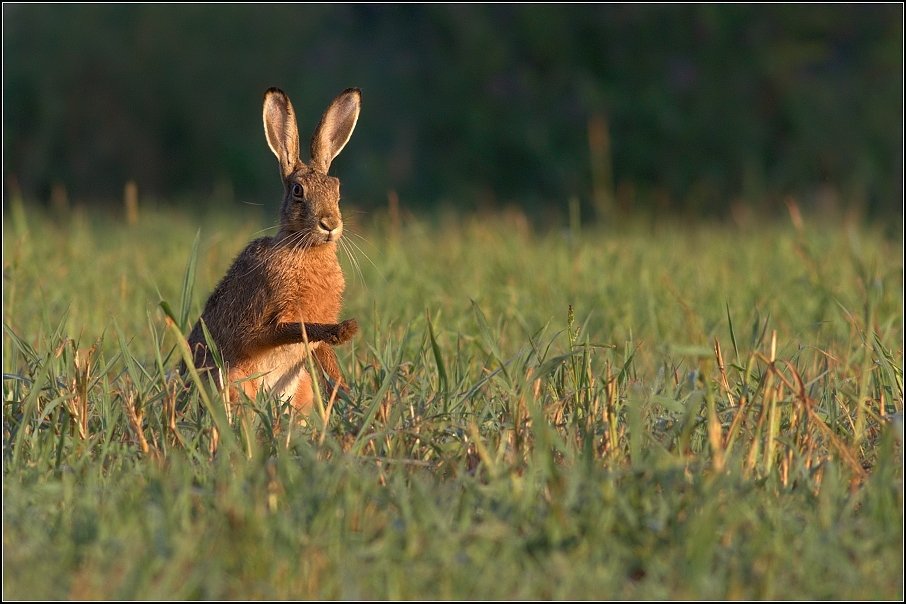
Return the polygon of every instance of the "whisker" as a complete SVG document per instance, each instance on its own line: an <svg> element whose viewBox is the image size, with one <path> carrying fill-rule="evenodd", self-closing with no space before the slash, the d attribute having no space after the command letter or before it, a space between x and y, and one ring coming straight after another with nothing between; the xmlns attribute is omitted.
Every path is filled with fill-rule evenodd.
<svg viewBox="0 0 906 604"><path fill-rule="evenodd" d="M350 231L349 234L358 238L364 242L371 244L370 243L364 236L363 236L353 231Z"/></svg>
<svg viewBox="0 0 906 604"><path fill-rule="evenodd" d="M368 260L378 273L383 281L386 282L387 280L382 272L367 253L352 239L348 239L347 243L353 247ZM361 235L353 230L348 230L349 234L354 237L358 237L363 243L369 245L372 249L377 250L375 246ZM357 258L355 262L359 262ZM361 266L359 270L361 273Z"/></svg>
<svg viewBox="0 0 906 604"><path fill-rule="evenodd" d="M251 236L254 238L256 235L264 233L267 231L274 229L279 229L279 225L274 225L272 226L266 227L252 233Z"/></svg>
<svg viewBox="0 0 906 604"><path fill-rule="evenodd" d="M355 248L374 268L380 276L382 281L386 283L387 279L378 267L371 258L356 242L350 239L346 242L353 247L349 248L347 252L351 258L355 258L355 261L363 280L365 279L364 274L362 274L362 268L359 264L358 258L355 257L355 254L351 253L352 248Z"/></svg>
<svg viewBox="0 0 906 604"><path fill-rule="evenodd" d="M380 269L362 248L352 240L349 240L348 243L352 245L360 253L367 259L379 274L381 276L382 280L386 281L385 277ZM367 243L367 239L366 241L363 237L362 239Z"/></svg>
<svg viewBox="0 0 906 604"><path fill-rule="evenodd" d="M353 266L355 270L358 274L363 287L367 288L362 270L357 258L355 256L349 246L350 242L340 239L341 247L346 254Z"/></svg>

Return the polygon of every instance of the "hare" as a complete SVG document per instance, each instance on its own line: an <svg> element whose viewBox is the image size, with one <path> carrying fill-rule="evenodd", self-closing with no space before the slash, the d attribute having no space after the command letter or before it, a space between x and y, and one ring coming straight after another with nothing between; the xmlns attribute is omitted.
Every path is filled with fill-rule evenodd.
<svg viewBox="0 0 906 604"><path fill-rule="evenodd" d="M339 205L339 179L327 175L330 164L349 140L360 112L360 90L353 88L345 90L327 108L313 134L310 145L311 159L307 165L300 160L299 137L294 111L287 94L276 88L268 89L263 100L263 120L267 142L279 161L284 188L279 230L275 236L256 239L241 252L208 299L200 319L187 339L198 370L216 369L200 323L205 323L224 363L228 382L232 384L229 397L235 402L240 387L252 399L261 388L276 394L303 412L309 411L313 398L312 378L308 371L307 349L312 351L316 364L337 384L345 388L332 345L346 343L359 329L354 318L338 323L345 282L337 257L337 242L344 230ZM309 344L304 344L303 323Z"/></svg>

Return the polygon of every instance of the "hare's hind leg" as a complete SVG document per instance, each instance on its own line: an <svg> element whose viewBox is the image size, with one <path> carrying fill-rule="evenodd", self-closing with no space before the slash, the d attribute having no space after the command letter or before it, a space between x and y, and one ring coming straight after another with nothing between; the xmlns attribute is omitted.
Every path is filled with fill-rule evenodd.
<svg viewBox="0 0 906 604"><path fill-rule="evenodd" d="M327 377L340 387L338 388L345 392L349 391L347 386L343 380L338 364L335 351L328 345L323 344L313 351L314 357ZM333 388L324 378L322 383L326 392L332 392Z"/></svg>
<svg viewBox="0 0 906 604"><path fill-rule="evenodd" d="M257 393L261 385L261 378L256 378L248 379L247 376L252 375L256 373L255 368L237 367L230 370L228 374L228 382L230 386L228 393L229 400L233 403L237 403L241 401L240 391L244 393L250 400L254 401L257 397Z"/></svg>
<svg viewBox="0 0 906 604"><path fill-rule="evenodd" d="M312 385L312 379L310 375L307 371L302 371L296 386L296 390L292 399L292 405L301 415L307 415L311 410L314 399L314 395Z"/></svg>
<svg viewBox="0 0 906 604"><path fill-rule="evenodd" d="M332 395L334 396L334 385L329 383L327 379L323 379L325 374L343 391L348 392L348 389L342 379L335 354L331 347L324 343L322 343L310 352L320 369L317 373L321 374L320 387L321 395L325 405ZM306 370L301 372L292 401L294 408L302 415L310 413L314 402L313 376Z"/></svg>

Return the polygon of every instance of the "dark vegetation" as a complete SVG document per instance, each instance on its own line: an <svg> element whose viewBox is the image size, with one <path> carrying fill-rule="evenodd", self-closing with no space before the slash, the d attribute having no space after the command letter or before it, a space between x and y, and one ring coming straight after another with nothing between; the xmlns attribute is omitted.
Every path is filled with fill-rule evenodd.
<svg viewBox="0 0 906 604"><path fill-rule="evenodd" d="M790 194L805 208L850 208L885 218L902 215L903 6L891 5L789 5L396 6L4 5L4 178L15 177L27 197L49 200L55 184L72 199L91 204L102 198L120 198L126 181L135 180L142 194L190 204L202 198L259 202L276 199L275 170L257 118L264 89L278 85L292 96L307 132L327 100L351 85L364 89L364 110L354 143L338 162L348 200L362 207L386 204L388 190L398 193L404 207L419 209L444 204L471 209L515 204L527 208L562 207L574 196L588 215L610 209L725 215L735 203L761 214L774 212Z"/></svg>

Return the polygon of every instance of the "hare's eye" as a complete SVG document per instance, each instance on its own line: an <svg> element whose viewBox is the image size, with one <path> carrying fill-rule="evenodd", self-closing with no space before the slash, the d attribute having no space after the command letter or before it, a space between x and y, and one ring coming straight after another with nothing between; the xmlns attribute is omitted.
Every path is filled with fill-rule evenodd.
<svg viewBox="0 0 906 604"><path fill-rule="evenodd" d="M302 186L298 184L294 184L292 188L292 192L293 196L298 197L302 197L304 192Z"/></svg>

